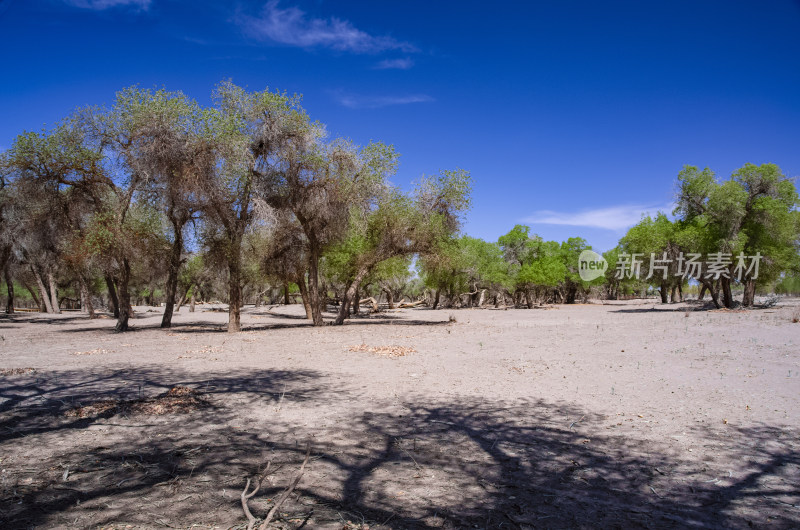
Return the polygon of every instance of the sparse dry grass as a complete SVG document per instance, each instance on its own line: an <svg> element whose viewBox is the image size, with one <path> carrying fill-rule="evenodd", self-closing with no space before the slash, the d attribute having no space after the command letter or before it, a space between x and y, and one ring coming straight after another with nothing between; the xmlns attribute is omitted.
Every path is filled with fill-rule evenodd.
<svg viewBox="0 0 800 530"><path fill-rule="evenodd" d="M366 344L361 344L349 347L349 352L360 352L371 353L390 358L397 358L405 356L411 353L416 353L417 350L411 347L393 345L389 346L370 346Z"/></svg>

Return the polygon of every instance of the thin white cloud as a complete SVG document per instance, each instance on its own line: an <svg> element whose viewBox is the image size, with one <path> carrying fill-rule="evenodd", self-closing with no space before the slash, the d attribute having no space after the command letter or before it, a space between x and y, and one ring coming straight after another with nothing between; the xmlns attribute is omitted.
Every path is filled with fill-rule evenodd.
<svg viewBox="0 0 800 530"><path fill-rule="evenodd" d="M675 205L668 204L659 206L637 205L622 205L605 208L591 209L575 212L559 212L547 210L538 211L522 221L533 224L543 224L591 227L615 231L625 230L639 222L643 216L655 216L658 212L671 213Z"/></svg>
<svg viewBox="0 0 800 530"><path fill-rule="evenodd" d="M371 109L397 105L403 105L417 103L426 103L435 101L434 97L424 94L418 94L395 96L369 96L339 93L333 94L337 102L342 106L353 109Z"/></svg>
<svg viewBox="0 0 800 530"><path fill-rule="evenodd" d="M328 19L309 18L305 12L296 7L280 8L277 0L271 0L264 5L260 16L256 17L243 14L238 15L235 20L240 24L246 34L259 40L270 40L284 44L306 48L323 47L356 53L375 53L390 50L400 50L406 52L414 52L418 50L409 43L399 41L387 36L374 36L356 28L348 21L333 17Z"/></svg>
<svg viewBox="0 0 800 530"><path fill-rule="evenodd" d="M131 7L144 11L148 10L153 0L64 0L66 3L75 7L94 10L103 10L116 7Z"/></svg>
<svg viewBox="0 0 800 530"><path fill-rule="evenodd" d="M399 58L395 59L389 59L383 60L376 64L375 69L397 69L406 70L412 68L414 65L414 61L410 58Z"/></svg>

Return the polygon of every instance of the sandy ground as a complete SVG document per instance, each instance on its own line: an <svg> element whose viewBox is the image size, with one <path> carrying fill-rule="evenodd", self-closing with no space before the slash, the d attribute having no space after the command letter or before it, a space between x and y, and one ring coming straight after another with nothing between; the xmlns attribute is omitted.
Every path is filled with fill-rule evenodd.
<svg viewBox="0 0 800 530"><path fill-rule="evenodd" d="M310 328L296 305L245 309L242 334L225 334L226 314L205 306L190 315L184 307L170 330L159 329L160 312L140 307L131 333L114 334L112 319L89 320L78 312L61 315L21 314L0 319L0 527L5 528L244 528L246 521L239 497L246 481L271 461L273 472L249 503L255 516L262 518L297 470L310 442L311 459L298 487L279 512L278 528L641 528L800 527L800 322L800 302L785 300L775 308L747 311L693 311L691 305L660 306L653 301L564 306L532 310L399 310L351 320L343 327ZM194 388L199 405L176 410L148 406L175 386Z"/></svg>

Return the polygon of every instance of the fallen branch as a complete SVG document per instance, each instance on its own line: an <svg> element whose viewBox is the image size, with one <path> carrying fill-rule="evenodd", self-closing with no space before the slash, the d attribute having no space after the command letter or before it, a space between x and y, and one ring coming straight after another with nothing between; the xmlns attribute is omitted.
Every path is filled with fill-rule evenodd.
<svg viewBox="0 0 800 530"><path fill-rule="evenodd" d="M427 305L427 302L424 300L419 300L415 302L402 303L397 306L400 308L413 308L422 305Z"/></svg>
<svg viewBox="0 0 800 530"><path fill-rule="evenodd" d="M361 299L359 302L359 306L367 304L369 304L372 306L373 312L378 312L379 308L377 300L373 297L368 297L370 298Z"/></svg>
<svg viewBox="0 0 800 530"><path fill-rule="evenodd" d="M268 462L265 470L262 474L252 492L248 492L251 482L250 478L247 479L246 485L241 494L241 503L245 514L248 519L248 523L247 530L253 530L254 526L256 522L256 518L252 514L249 509L248 502L260 489L264 481L270 473L272 461Z"/></svg>
<svg viewBox="0 0 800 530"><path fill-rule="evenodd" d="M290 484L279 497L274 505L267 514L265 519L259 528L259 530L267 530L268 525L280 507L289 497L299 483L304 473L305 467L309 460L311 449L310 441L307 445L306 455L298 472Z"/></svg>

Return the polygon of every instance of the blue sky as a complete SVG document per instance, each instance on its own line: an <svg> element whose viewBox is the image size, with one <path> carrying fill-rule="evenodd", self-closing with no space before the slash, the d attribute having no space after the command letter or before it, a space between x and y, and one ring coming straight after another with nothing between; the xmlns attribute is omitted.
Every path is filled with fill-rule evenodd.
<svg viewBox="0 0 800 530"><path fill-rule="evenodd" d="M302 94L310 116L327 124L330 132L364 144L372 139L394 144L403 157L395 182L406 188L422 174L461 166L474 177L474 204L465 227L468 234L493 241L517 223L529 223L535 232L551 240L580 235L601 251L611 247L642 212L671 208L676 174L684 164L708 166L724 177L745 163L776 162L788 176L800 176L800 5L797 1L548 2L406 1L402 2L260 1L227 2L160 0L0 0L0 43L3 64L0 88L0 148L7 148L18 133L53 124L79 105L108 103L119 88L135 84L181 90L207 105L213 85L226 78L252 89L274 88Z"/></svg>

